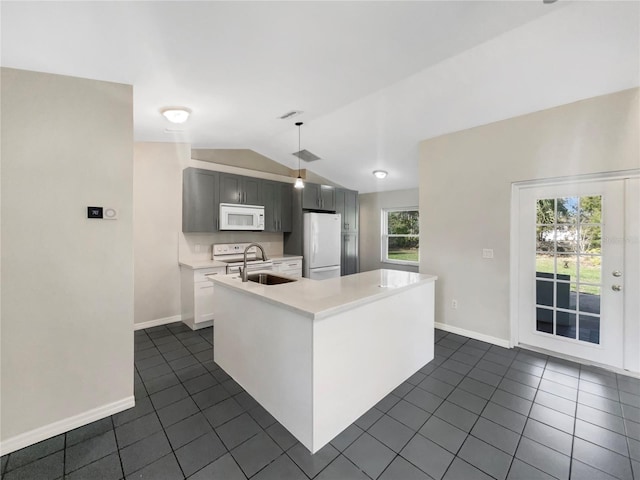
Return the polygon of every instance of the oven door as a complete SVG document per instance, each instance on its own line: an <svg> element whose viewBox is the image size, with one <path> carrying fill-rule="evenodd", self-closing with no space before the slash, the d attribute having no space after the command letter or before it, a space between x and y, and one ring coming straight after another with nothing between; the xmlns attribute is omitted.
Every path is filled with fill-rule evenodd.
<svg viewBox="0 0 640 480"><path fill-rule="evenodd" d="M273 270L273 265L271 261L263 263L256 263L247 265L247 272L261 271L268 270ZM238 264L227 265L227 274L239 274L242 263Z"/></svg>

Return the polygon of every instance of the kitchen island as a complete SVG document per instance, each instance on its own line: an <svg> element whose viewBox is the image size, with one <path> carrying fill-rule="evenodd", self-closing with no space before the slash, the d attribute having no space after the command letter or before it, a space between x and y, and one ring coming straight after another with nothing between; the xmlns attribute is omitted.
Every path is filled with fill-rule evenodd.
<svg viewBox="0 0 640 480"><path fill-rule="evenodd" d="M419 369L433 359L434 309L434 276L393 270L378 270L320 281L300 278L290 283L270 285L242 281L237 275L211 277L216 286L214 338L214 360L307 448L313 453L317 451Z"/></svg>

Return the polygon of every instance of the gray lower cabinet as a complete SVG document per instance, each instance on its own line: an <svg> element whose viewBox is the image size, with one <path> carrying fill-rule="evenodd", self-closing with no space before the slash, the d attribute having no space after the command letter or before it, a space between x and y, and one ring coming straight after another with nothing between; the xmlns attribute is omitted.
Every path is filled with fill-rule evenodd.
<svg viewBox="0 0 640 480"><path fill-rule="evenodd" d="M218 207L217 191L218 185L218 173L212 171L194 168L188 168L183 171L183 191L182 214L182 231L186 233L197 233L216 232L218 229L218 218L219 214Z"/></svg>
<svg viewBox="0 0 640 480"><path fill-rule="evenodd" d="M342 233L341 269L341 276L358 273L359 269L358 246L358 233Z"/></svg>
<svg viewBox="0 0 640 480"><path fill-rule="evenodd" d="M325 211L336 211L336 189L332 186L309 183L305 183L305 187L302 191L302 207L304 210Z"/></svg>
<svg viewBox="0 0 640 480"><path fill-rule="evenodd" d="M220 173L219 186L219 203L226 203L256 205L262 205L261 190L261 179L225 173Z"/></svg>
<svg viewBox="0 0 640 480"><path fill-rule="evenodd" d="M265 231L270 232L290 232L292 227L292 185L279 182L269 181L263 181L262 186L262 199L265 209Z"/></svg>

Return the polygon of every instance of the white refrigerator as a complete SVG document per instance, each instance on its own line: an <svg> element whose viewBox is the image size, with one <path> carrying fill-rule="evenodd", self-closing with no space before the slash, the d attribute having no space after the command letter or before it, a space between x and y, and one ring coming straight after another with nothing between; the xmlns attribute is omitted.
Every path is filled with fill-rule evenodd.
<svg viewBox="0 0 640 480"><path fill-rule="evenodd" d="M339 277L341 270L341 214L305 213L303 219L303 277L319 280L330 278Z"/></svg>

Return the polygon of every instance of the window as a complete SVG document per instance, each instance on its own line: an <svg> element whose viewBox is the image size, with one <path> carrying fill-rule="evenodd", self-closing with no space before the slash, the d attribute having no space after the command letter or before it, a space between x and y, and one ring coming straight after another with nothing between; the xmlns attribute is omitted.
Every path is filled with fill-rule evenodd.
<svg viewBox="0 0 640 480"><path fill-rule="evenodd" d="M419 213L417 207L382 209L382 262L413 265L419 265Z"/></svg>

